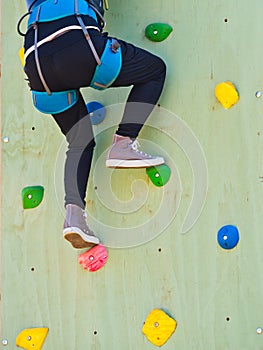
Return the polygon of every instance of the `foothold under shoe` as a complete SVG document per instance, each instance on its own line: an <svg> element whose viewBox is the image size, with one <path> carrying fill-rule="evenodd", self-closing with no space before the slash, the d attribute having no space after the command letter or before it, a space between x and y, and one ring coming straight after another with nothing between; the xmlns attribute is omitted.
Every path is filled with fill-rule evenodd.
<svg viewBox="0 0 263 350"><path fill-rule="evenodd" d="M78 256L78 262L83 266L84 270L87 270L91 272L94 272L98 270L103 267L106 263L108 259L108 255L107 250L102 244L100 244L83 253Z"/></svg>
<svg viewBox="0 0 263 350"><path fill-rule="evenodd" d="M169 181L171 173L171 169L165 164L161 164L161 165L151 167L146 169L146 172L150 179L154 185L159 187L163 186Z"/></svg>

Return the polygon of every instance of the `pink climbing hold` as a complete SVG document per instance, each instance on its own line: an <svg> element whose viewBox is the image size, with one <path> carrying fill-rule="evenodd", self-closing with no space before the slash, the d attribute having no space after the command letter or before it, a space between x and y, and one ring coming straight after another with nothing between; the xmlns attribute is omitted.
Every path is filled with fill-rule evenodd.
<svg viewBox="0 0 263 350"><path fill-rule="evenodd" d="M87 270L91 272L94 272L98 270L103 267L106 263L108 258L108 254L106 249L104 245L100 244L95 246L89 250L83 253L78 256L78 262L83 266L84 270Z"/></svg>

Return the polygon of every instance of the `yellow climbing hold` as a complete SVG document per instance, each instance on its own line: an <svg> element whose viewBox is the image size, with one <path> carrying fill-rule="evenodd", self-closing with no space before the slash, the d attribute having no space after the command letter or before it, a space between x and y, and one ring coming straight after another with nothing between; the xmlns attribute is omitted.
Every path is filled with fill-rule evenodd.
<svg viewBox="0 0 263 350"><path fill-rule="evenodd" d="M168 340L175 330L177 325L176 321L170 317L163 311L159 309L153 309L147 318L142 329L143 334L145 335L150 342L157 346L162 346Z"/></svg>
<svg viewBox="0 0 263 350"><path fill-rule="evenodd" d="M20 47L19 54L19 55L22 65L25 66L24 51L25 53L24 47L22 47L21 49Z"/></svg>
<svg viewBox="0 0 263 350"><path fill-rule="evenodd" d="M31 350L32 349L36 350L40 350L45 340L46 336L48 332L48 328L32 328L28 329L25 329L17 336L16 341L16 345L27 350Z"/></svg>
<svg viewBox="0 0 263 350"><path fill-rule="evenodd" d="M218 100L222 105L224 108L228 109L238 102L239 96L237 91L233 83L229 81L225 82L223 82L218 84L215 88L215 95Z"/></svg>

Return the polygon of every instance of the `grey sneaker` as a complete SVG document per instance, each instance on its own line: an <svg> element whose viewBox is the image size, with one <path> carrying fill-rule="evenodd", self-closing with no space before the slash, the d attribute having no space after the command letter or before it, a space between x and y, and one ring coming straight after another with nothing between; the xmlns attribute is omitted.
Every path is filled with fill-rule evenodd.
<svg viewBox="0 0 263 350"><path fill-rule="evenodd" d="M63 234L64 238L70 242L74 248L80 249L83 248L88 248L100 243L99 239L97 238L87 225L86 220L86 214L84 210L78 206L73 204L67 204L66 207L66 218L64 224Z"/></svg>
<svg viewBox="0 0 263 350"><path fill-rule="evenodd" d="M107 167L130 168L140 167L145 168L158 165L165 163L164 158L157 156L152 156L139 150L138 147L140 146L137 140L133 140L129 137L122 136L115 134L114 136L113 143L109 150L107 157L106 164Z"/></svg>

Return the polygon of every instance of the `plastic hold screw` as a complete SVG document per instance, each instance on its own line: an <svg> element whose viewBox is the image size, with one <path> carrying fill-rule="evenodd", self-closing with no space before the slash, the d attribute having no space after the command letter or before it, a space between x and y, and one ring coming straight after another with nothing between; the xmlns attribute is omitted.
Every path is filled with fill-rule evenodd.
<svg viewBox="0 0 263 350"><path fill-rule="evenodd" d="M94 272L98 270L103 267L106 263L108 259L108 255L107 250L104 245L100 244L95 246L89 250L83 253L78 256L78 262L83 266L84 270L87 270L91 272Z"/></svg>
<svg viewBox="0 0 263 350"><path fill-rule="evenodd" d="M2 345L5 346L9 345L8 344L8 340L7 339L3 339L2 341Z"/></svg>
<svg viewBox="0 0 263 350"><path fill-rule="evenodd" d="M215 95L217 99L222 105L224 108L228 109L235 105L239 99L239 95L236 88L232 82L226 81L228 82L223 82L218 84L215 88Z"/></svg>
<svg viewBox="0 0 263 350"><path fill-rule="evenodd" d="M156 42L160 42L166 39L170 34L173 30L173 29L171 26L171 25L164 23L150 23L145 29L145 36L150 40Z"/></svg>
<svg viewBox="0 0 263 350"><path fill-rule="evenodd" d="M150 179L154 185L159 187L163 186L169 181L171 173L171 169L165 164L162 164L160 165L147 168L146 167L146 172Z"/></svg>
<svg viewBox="0 0 263 350"><path fill-rule="evenodd" d="M86 106L88 113L90 117L91 123L92 125L96 125L102 122L104 119L106 115L106 110L104 106L100 103L96 101L92 101L88 103L87 102Z"/></svg>
<svg viewBox="0 0 263 350"><path fill-rule="evenodd" d="M4 136L2 139L4 143L8 143L9 141L9 137L8 136Z"/></svg>
<svg viewBox="0 0 263 350"><path fill-rule="evenodd" d="M239 241L239 232L236 226L230 225L226 225L219 229L217 237L218 243L223 249L229 250L235 248Z"/></svg>
<svg viewBox="0 0 263 350"><path fill-rule="evenodd" d="M259 334L262 334L263 330L261 327L258 327L256 331L258 335Z"/></svg>
<svg viewBox="0 0 263 350"><path fill-rule="evenodd" d="M44 342L48 332L48 328L31 328L29 329L25 329L17 336L16 341L16 345L27 350L31 350L32 349L36 350L40 350Z"/></svg>
<svg viewBox="0 0 263 350"><path fill-rule="evenodd" d="M166 343L176 329L177 325L176 321L169 316L163 311L159 309L153 309L147 317L142 330L143 333L147 338L150 342L157 346L161 346Z"/></svg>
<svg viewBox="0 0 263 350"><path fill-rule="evenodd" d="M25 209L34 208L38 206L42 202L44 194L44 187L42 186L29 186L22 189L22 196L23 208Z"/></svg>

